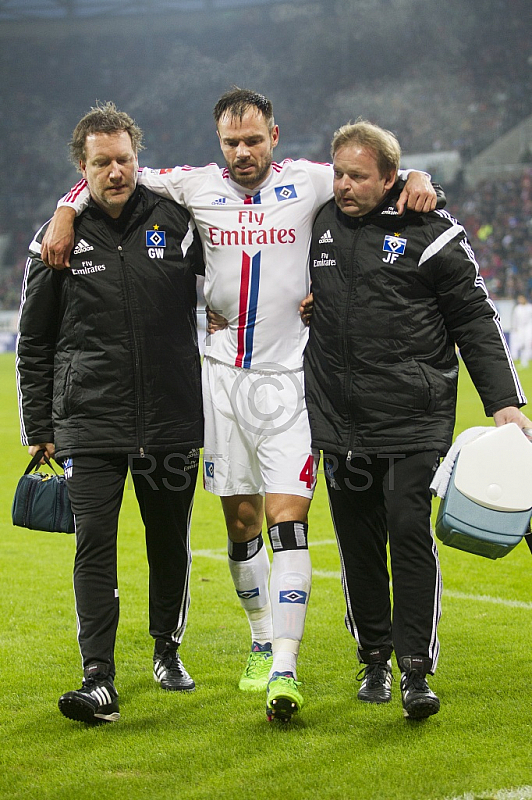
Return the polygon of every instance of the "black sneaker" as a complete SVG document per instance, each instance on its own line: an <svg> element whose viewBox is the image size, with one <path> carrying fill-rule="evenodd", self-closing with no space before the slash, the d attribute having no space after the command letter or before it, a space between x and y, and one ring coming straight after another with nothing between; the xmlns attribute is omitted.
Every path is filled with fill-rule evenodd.
<svg viewBox="0 0 532 800"><path fill-rule="evenodd" d="M429 687L424 675L415 669L407 672L403 673L401 680L401 687L403 711L405 717L413 719L423 719L437 713L440 709L440 702L437 696Z"/></svg>
<svg viewBox="0 0 532 800"><path fill-rule="evenodd" d="M391 698L392 670L390 663L380 662L366 665L360 670L357 676L357 680L362 681L361 686L357 694L358 699L365 702L375 703L380 704L389 702Z"/></svg>
<svg viewBox="0 0 532 800"><path fill-rule="evenodd" d="M175 643L162 640L157 640L155 646L155 650L153 658L153 671L154 679L160 684L162 688L168 691L182 691L189 692L195 690L195 683L184 667L177 651L177 647Z"/></svg>
<svg viewBox="0 0 532 800"><path fill-rule="evenodd" d="M118 695L111 677L96 676L84 677L82 687L78 690L68 692L61 696L58 702L59 709L64 716L70 719L94 725L117 721L120 717L118 701Z"/></svg>

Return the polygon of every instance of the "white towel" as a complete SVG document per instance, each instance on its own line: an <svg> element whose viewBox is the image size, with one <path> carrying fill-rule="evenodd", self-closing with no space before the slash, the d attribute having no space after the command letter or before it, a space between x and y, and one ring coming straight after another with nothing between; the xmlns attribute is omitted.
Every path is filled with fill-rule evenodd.
<svg viewBox="0 0 532 800"><path fill-rule="evenodd" d="M440 465L436 471L433 479L430 485L430 490L432 494L441 498L445 496L456 459L463 445L473 440L487 432L493 430L493 427L487 427L477 426L465 430L458 436Z"/></svg>

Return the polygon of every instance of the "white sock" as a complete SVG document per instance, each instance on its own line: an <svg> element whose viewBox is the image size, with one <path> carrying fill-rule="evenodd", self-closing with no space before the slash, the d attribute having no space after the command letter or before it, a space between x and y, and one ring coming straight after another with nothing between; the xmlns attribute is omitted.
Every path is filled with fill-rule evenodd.
<svg viewBox="0 0 532 800"><path fill-rule="evenodd" d="M296 679L297 677L297 661L300 642L292 639L274 639L273 646L273 662L269 677L275 672L291 672Z"/></svg>
<svg viewBox="0 0 532 800"><path fill-rule="evenodd" d="M256 642L261 645L272 643L273 635L272 615L270 602L269 598L267 604L259 609L245 609L251 632L252 642Z"/></svg>
<svg viewBox="0 0 532 800"><path fill-rule="evenodd" d="M303 636L306 615L311 585L311 563L308 549L300 550L285 550L274 552L270 585L273 625L274 649L274 662L273 671L292 671L296 677L295 668L300 642ZM282 669L277 666L290 661L291 669ZM284 640L282 647L280 640Z"/></svg>
<svg viewBox="0 0 532 800"><path fill-rule="evenodd" d="M266 547L262 546L258 552L249 559L237 561L229 557L228 561L231 574L235 588L250 625L252 640L262 645L272 642L273 636L272 617L268 584L270 564Z"/></svg>

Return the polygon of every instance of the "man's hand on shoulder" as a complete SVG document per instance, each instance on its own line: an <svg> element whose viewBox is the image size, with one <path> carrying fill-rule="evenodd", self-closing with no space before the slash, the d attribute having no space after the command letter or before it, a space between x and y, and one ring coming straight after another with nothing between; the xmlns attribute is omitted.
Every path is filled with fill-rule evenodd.
<svg viewBox="0 0 532 800"><path fill-rule="evenodd" d="M41 257L46 266L56 269L63 269L70 266L70 256L74 243L74 229L73 225L75 217L75 210L65 207L60 207L55 212L51 220L44 237L41 248Z"/></svg>
<svg viewBox="0 0 532 800"><path fill-rule="evenodd" d="M418 212L430 212L436 208L437 196L428 174L423 172L413 171L408 174L407 180L396 204L397 211L402 215L406 208Z"/></svg>

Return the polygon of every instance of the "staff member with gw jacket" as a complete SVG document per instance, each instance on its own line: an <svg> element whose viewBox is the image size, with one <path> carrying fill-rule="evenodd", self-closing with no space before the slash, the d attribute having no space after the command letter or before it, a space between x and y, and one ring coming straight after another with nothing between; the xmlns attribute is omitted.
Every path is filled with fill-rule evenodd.
<svg viewBox="0 0 532 800"><path fill-rule="evenodd" d="M70 154L89 184L91 204L76 221L71 269L60 272L48 269L39 258L44 226L31 244L22 292L17 364L22 441L33 455L40 449L62 460L76 525L74 583L79 641L84 675L82 687L59 698L59 709L68 718L94 724L119 719L118 695L114 685L114 649L119 613L116 547L118 518L129 465L144 526L149 567L149 626L154 641L154 676L164 690L190 691L196 686L177 655L188 615L190 562L189 527L203 431L199 358L196 328L196 272L202 271L202 262L188 211L136 185L142 133L131 118L110 103L93 108L74 128Z"/></svg>
<svg viewBox="0 0 532 800"><path fill-rule="evenodd" d="M334 198L321 209L314 224L310 260L314 307L305 359L306 397L314 446L323 450L330 503L340 549L347 629L357 638L362 681L358 696L363 701L381 703L391 700L391 654L394 649L401 672L402 709L406 717L422 719L438 712L440 704L425 678L436 669L439 649L437 627L440 616L441 575L430 523L431 499L429 487L434 470L451 443L455 419L458 367L457 344L489 417L493 416L496 426L515 421L521 428L531 424L518 409L526 402L502 332L500 321L486 290L464 228L445 210L399 216L394 206L402 185L396 180L401 148L393 134L363 120L339 128L332 141ZM394 603L392 621L386 549L389 538Z"/></svg>

